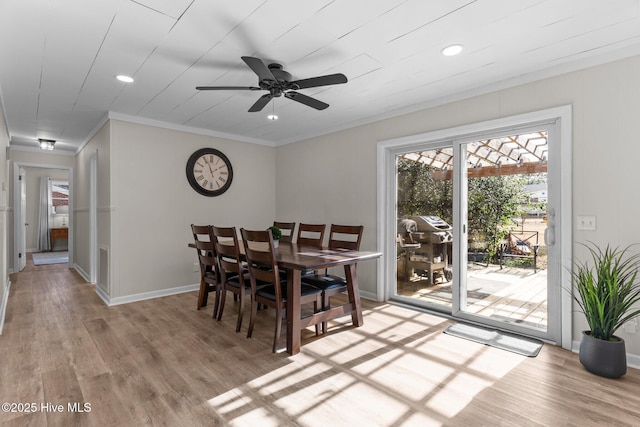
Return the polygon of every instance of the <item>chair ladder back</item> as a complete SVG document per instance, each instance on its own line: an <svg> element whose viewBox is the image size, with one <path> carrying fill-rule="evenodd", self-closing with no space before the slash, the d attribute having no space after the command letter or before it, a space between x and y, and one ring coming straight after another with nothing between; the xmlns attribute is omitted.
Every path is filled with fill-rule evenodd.
<svg viewBox="0 0 640 427"><path fill-rule="evenodd" d="M194 244L196 248L200 265L202 277L206 272L215 271L216 264L214 243L211 239L212 234L211 231L211 226L203 226L193 225L191 226L194 238Z"/></svg>
<svg viewBox="0 0 640 427"><path fill-rule="evenodd" d="M214 225L213 230L214 242L221 274L232 273L240 274L239 275L242 280L242 267L239 244L235 227L215 227Z"/></svg>
<svg viewBox="0 0 640 427"><path fill-rule="evenodd" d="M302 245L307 245L311 246L322 247L324 239L326 228L326 224L306 224L300 223L298 229L297 240L297 244Z"/></svg>
<svg viewBox="0 0 640 427"><path fill-rule="evenodd" d="M358 226L352 226L331 224L328 248L335 249L340 249L359 250L361 242L364 227L362 225Z"/></svg>
<svg viewBox="0 0 640 427"><path fill-rule="evenodd" d="M213 310L217 310L217 304L219 296L218 288L219 284L219 270L217 263L214 245L212 237L211 225L197 225L191 224L191 227L194 240L194 245L196 249L200 271L201 282L197 305L198 310L207 305L208 293L216 291L216 305Z"/></svg>
<svg viewBox="0 0 640 427"><path fill-rule="evenodd" d="M271 232L268 230L247 230L242 227L241 231L245 253L253 286L255 281L266 282L274 285L278 301L280 298L280 279Z"/></svg>
<svg viewBox="0 0 640 427"><path fill-rule="evenodd" d="M296 222L284 222L274 221L273 225L279 228L282 232L282 236L280 240L282 242L289 243L293 243L293 239L295 236L295 232Z"/></svg>

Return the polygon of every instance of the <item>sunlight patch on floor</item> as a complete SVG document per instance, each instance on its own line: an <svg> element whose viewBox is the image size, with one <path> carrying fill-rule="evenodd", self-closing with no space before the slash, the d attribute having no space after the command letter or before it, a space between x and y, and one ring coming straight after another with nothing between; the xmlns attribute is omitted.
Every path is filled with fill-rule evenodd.
<svg viewBox="0 0 640 427"><path fill-rule="evenodd" d="M309 339L298 355L286 358L288 363L210 400L209 404L233 426L260 424L264 426L278 425L283 420L302 426L340 426L347 425L402 426L408 425L443 426L458 415L478 396L510 372L526 358L522 356L443 334L442 330L450 321L437 317L392 306L386 306L382 311L366 313L363 327L353 328L339 322L331 322L328 334L319 339ZM259 399L263 407L254 407Z"/></svg>

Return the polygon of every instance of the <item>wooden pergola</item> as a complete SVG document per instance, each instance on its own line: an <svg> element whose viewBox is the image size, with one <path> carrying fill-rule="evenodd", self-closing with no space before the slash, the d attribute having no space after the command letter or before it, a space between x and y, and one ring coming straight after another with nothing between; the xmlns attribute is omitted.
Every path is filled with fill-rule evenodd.
<svg viewBox="0 0 640 427"><path fill-rule="evenodd" d="M495 138L473 142L467 145L467 174L469 178L523 174L543 173L547 171L548 148L546 131ZM453 149L449 147L440 149L408 153L401 156L404 158L424 163L435 169L433 176L439 179L450 180L452 176L453 164Z"/></svg>

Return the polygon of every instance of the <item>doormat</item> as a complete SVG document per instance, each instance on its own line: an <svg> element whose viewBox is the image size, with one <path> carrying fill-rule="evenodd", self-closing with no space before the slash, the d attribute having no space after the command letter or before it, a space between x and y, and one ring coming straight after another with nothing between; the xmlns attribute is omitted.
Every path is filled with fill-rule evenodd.
<svg viewBox="0 0 640 427"><path fill-rule="evenodd" d="M536 357L542 347L543 342L539 340L518 335L472 325L458 323L449 326L444 331L444 333L494 347L526 356L531 357Z"/></svg>
<svg viewBox="0 0 640 427"><path fill-rule="evenodd" d="M68 263L68 251L61 251L59 252L53 252L33 253L32 256L33 262L35 266L42 265L55 264L64 263Z"/></svg>

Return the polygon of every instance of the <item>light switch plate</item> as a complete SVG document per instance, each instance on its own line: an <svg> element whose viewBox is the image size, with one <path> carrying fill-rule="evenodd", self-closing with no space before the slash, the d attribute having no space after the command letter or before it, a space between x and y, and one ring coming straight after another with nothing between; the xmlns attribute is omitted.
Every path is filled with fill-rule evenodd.
<svg viewBox="0 0 640 427"><path fill-rule="evenodd" d="M596 230L596 216L577 216L577 230L585 230L592 231Z"/></svg>

